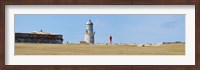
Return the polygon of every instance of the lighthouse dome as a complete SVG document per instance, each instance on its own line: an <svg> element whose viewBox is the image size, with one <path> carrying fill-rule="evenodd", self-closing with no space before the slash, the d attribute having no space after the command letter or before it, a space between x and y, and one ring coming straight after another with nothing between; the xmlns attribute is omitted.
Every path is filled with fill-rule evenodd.
<svg viewBox="0 0 200 70"><path fill-rule="evenodd" d="M86 24L93 25L93 24L90 19Z"/></svg>

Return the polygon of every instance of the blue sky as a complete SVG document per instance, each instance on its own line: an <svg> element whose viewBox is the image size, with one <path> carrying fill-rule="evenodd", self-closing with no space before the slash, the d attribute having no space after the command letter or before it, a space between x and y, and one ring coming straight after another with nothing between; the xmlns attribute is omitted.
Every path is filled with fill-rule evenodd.
<svg viewBox="0 0 200 70"><path fill-rule="evenodd" d="M41 29L45 32L55 33L56 34L61 34L63 35L64 43L68 42L71 43L79 43L79 41L84 40L85 23L89 20L90 18L94 25L95 37L95 43L108 43L109 41L108 39L109 35L113 35L113 43L155 43L173 41L185 41L185 15L183 14L175 14L155 15L151 14L153 15L127 14L128 15L123 14L119 15L119 14L73 14L69 15L69 14L61 15L51 14L47 15L41 14L35 15L37 14L16 14L15 17L15 32L27 32L38 31Z"/></svg>

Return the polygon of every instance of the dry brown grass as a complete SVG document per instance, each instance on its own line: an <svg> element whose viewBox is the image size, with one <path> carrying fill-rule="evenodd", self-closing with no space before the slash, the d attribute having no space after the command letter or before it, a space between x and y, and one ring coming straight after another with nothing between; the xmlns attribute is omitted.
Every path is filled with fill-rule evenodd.
<svg viewBox="0 0 200 70"><path fill-rule="evenodd" d="M133 45L93 45L75 44L42 44L20 43L16 43L15 46L15 55L184 55L185 53L185 46L184 44L180 44L162 45L158 46L144 47L137 47Z"/></svg>

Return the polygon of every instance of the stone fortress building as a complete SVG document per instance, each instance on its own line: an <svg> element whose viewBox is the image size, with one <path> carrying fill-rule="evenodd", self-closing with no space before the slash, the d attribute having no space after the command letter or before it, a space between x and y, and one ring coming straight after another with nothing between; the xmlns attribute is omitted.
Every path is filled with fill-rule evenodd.
<svg viewBox="0 0 200 70"><path fill-rule="evenodd" d="M93 24L90 19L87 23L86 21L86 23L85 36L84 41L89 44L94 44L95 43L94 40L95 40L94 37L95 32L93 32Z"/></svg>
<svg viewBox="0 0 200 70"><path fill-rule="evenodd" d="M63 38L63 36L59 34L49 34L51 33L44 32L41 30L39 31L35 31L31 33L15 33L15 42L18 43L45 43L58 44L62 44L63 40L62 36Z"/></svg>

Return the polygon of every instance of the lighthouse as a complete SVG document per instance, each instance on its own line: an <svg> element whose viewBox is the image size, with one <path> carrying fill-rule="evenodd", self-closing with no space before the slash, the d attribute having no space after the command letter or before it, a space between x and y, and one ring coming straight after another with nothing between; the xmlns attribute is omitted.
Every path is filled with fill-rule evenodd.
<svg viewBox="0 0 200 70"><path fill-rule="evenodd" d="M93 24L90 19L88 22L86 22L85 37L85 41L89 44L94 44L94 36L95 32L93 32Z"/></svg>

